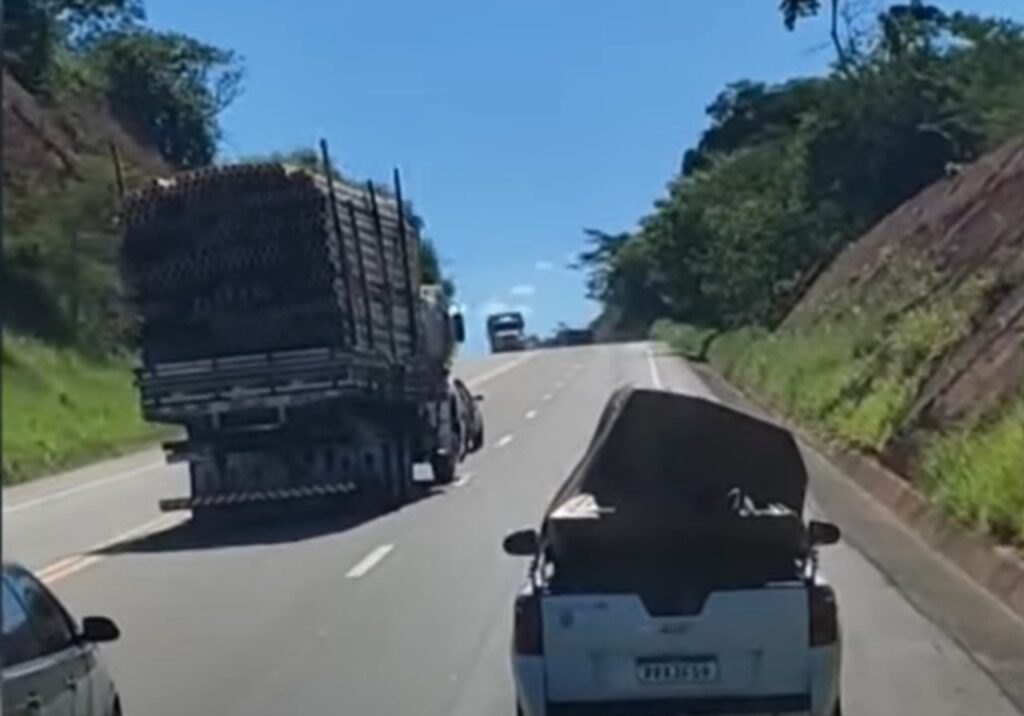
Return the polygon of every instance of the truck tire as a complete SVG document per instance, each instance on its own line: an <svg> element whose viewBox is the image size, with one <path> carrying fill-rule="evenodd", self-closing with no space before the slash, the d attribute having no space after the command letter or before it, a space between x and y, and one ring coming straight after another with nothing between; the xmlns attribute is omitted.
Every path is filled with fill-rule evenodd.
<svg viewBox="0 0 1024 716"><path fill-rule="evenodd" d="M454 456L449 453L434 454L431 460L431 467L435 484L444 485L450 484L455 480L456 472L456 460Z"/></svg>
<svg viewBox="0 0 1024 716"><path fill-rule="evenodd" d="M389 447L387 470L389 484L387 488L386 507L390 509L398 509L410 500L413 486L413 466L410 443L407 435L399 432Z"/></svg>

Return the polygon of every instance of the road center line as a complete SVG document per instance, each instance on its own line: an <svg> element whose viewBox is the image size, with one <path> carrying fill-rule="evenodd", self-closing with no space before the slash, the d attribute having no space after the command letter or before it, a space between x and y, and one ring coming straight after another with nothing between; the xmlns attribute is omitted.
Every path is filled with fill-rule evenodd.
<svg viewBox="0 0 1024 716"><path fill-rule="evenodd" d="M105 556L98 553L119 543L175 525L186 520L181 514L161 514L155 518L135 527L125 531L86 550L82 553L63 558L37 571L37 575L44 583L51 585L88 567L102 560Z"/></svg>
<svg viewBox="0 0 1024 716"><path fill-rule="evenodd" d="M3 515L12 514L96 488L131 478L136 476L165 466L164 462L154 462L146 465L116 473L112 475L80 485L7 506L3 508Z"/></svg>
<svg viewBox="0 0 1024 716"><path fill-rule="evenodd" d="M500 438L496 444L496 448L502 448L506 446L512 442L515 437L511 434L507 434Z"/></svg>
<svg viewBox="0 0 1024 716"><path fill-rule="evenodd" d="M534 409L529 411L525 414L525 419L527 420L531 420L535 418L537 414L537 410Z"/></svg>
<svg viewBox="0 0 1024 716"><path fill-rule="evenodd" d="M377 547L346 573L346 577L352 579L357 579L363 577L369 572L389 554L394 549L394 545L388 544Z"/></svg>
<svg viewBox="0 0 1024 716"><path fill-rule="evenodd" d="M548 392L550 393L545 393L541 398L541 400L545 402L549 401L553 397L552 393Z"/></svg>

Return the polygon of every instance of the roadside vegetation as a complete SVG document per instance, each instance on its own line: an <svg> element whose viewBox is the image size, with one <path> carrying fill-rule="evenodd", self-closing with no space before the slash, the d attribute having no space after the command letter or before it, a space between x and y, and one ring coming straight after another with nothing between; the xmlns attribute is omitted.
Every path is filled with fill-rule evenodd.
<svg viewBox="0 0 1024 716"><path fill-rule="evenodd" d="M217 161L221 113L242 93L243 62L235 52L180 33L157 31L147 26L143 0L9 0L3 3L5 82L3 281L0 285L4 313L3 416L3 482L7 484L122 450L154 438L154 429L140 421L130 371L135 334L134 319L126 306L117 270L116 181L110 146L117 147L124 167L124 181L129 190L155 174L206 166ZM443 281L454 291L432 244L425 247L425 280ZM315 161L315 152L304 150L288 153L288 160Z"/></svg>
<svg viewBox="0 0 1024 716"><path fill-rule="evenodd" d="M1024 543L1024 419L1024 397L1010 388L998 403L949 423L923 425L921 393L957 346L973 334L1000 297L1019 283L1021 274L992 261L971 266L947 266L924 250L914 253L899 226L878 231L874 259L828 282L828 292L812 290L840 253L896 209L934 182L952 181L966 165L1021 133L1024 121L1024 28L1009 21L941 11L924 3L892 4L879 16L858 15L856 3L837 2L833 69L823 77L799 78L774 86L748 81L733 83L708 106L709 127L634 232L586 231L588 246L578 262L588 275L590 291L624 335L647 329L694 360L707 360L777 410L836 443L890 460L894 453L910 451L907 475L958 518L1010 542ZM818 2L782 2L784 24L791 25L820 10Z"/></svg>
<svg viewBox="0 0 1024 716"><path fill-rule="evenodd" d="M70 350L54 348L33 340L7 335L3 349L3 472L5 484L13 484L93 458L112 455L157 439L166 433L141 421L134 387L128 378L131 363L126 359L90 359Z"/></svg>

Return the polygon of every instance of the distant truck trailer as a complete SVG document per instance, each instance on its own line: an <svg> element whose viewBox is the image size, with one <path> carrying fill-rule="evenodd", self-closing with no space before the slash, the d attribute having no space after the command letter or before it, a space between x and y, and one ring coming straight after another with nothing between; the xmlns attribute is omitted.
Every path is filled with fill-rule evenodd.
<svg viewBox="0 0 1024 716"><path fill-rule="evenodd" d="M487 317L487 333L492 353L524 350L526 346L525 323L522 313L518 312L502 312Z"/></svg>

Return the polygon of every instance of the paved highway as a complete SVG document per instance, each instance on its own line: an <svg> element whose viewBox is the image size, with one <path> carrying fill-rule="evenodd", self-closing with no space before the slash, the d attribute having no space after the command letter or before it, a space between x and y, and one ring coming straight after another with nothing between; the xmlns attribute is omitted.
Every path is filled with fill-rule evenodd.
<svg viewBox="0 0 1024 716"><path fill-rule="evenodd" d="M608 393L625 382L712 395L687 366L640 343L495 356L459 365L459 374L484 395L488 446L464 464L457 484L377 519L197 534L178 515L160 516L155 507L158 498L185 493L183 469L162 466L156 453L140 455L5 492L4 528L5 552L38 570L77 614L103 613L117 620L125 636L106 650L129 716L278 716L286 714L509 715L514 713L507 657L512 596L526 565L501 554L500 539L511 529L535 524L550 496L580 455ZM971 652L958 634L951 635L896 578L884 571L884 560L843 543L825 552L824 567L838 590L846 634L844 700L847 714L1001 715L1018 713L1008 697L1006 649L994 655ZM951 571L918 554L925 589L960 595L959 618L998 625L1000 635L1024 645L1024 626ZM850 502L851 523L871 511L872 532L898 531L870 507ZM812 474L812 493L821 482L823 499L812 508L829 516L832 488ZM899 550L921 549L900 536Z"/></svg>

